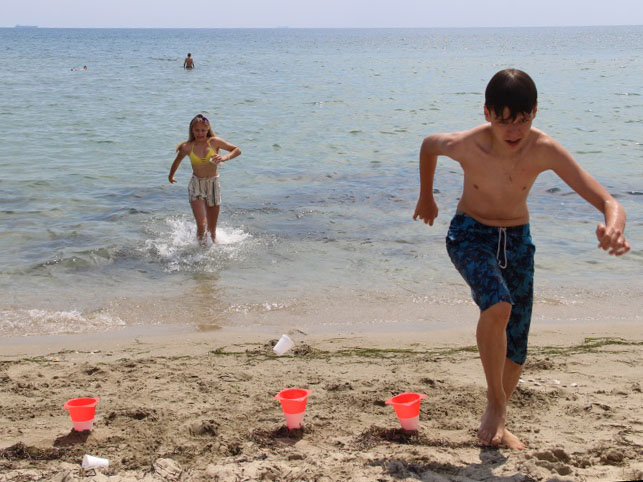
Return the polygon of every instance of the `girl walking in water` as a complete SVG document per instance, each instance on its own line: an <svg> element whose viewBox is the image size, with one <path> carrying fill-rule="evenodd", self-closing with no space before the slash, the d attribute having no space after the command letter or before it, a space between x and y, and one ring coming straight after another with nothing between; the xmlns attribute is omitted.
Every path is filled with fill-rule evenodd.
<svg viewBox="0 0 643 482"><path fill-rule="evenodd" d="M214 135L209 120L204 116L199 114L190 121L188 140L180 144L177 148L177 155L171 167L168 178L170 183L176 183L174 175L184 157L189 156L192 165L193 175L188 186L189 199L197 226L197 237L202 244L206 242L206 229L210 234L212 241L216 242L216 227L220 209L221 199L218 165L240 155L242 151L237 147ZM228 151L228 155L220 156L220 150Z"/></svg>

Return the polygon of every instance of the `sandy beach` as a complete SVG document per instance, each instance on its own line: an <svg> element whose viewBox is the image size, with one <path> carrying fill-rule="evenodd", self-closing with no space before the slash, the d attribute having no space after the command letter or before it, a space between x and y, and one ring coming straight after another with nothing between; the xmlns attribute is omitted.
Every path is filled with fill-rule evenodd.
<svg viewBox="0 0 643 482"><path fill-rule="evenodd" d="M581 2L522 3L492 2L288 2L279 9L265 2L100 2L4 2L0 27L1 143L0 220L0 481L148 481L606 481L643 479L643 175L641 156L643 10L631 0L580 8ZM528 446L522 451L480 445L476 434L486 402L486 385L476 346L477 305L444 246L451 220L460 205L492 204L514 225L518 213L501 204L522 199L528 190L530 233L536 248L533 312L527 365L508 412L507 428ZM625 208L631 253L616 259L597 248L596 226L613 207L558 147L532 162L527 131L495 138L514 152L475 139L476 168L440 156L431 188L440 213L431 227L413 218L419 194L418 155L427 135L470 130L488 119L501 129L531 125L549 135L559 144ZM215 134L244 152L220 166L221 204L214 243L200 244L188 190L193 174L211 176L185 157L172 184L167 176L196 114L206 115ZM510 124L484 113L487 83L505 67L525 70L538 86L538 97ZM275 394L293 386L311 391L302 429L288 430ZM404 432L387 399L402 392L423 393L418 432ZM72 398L100 397L92 431L75 432L64 404ZM502 267L514 250L500 228L492 246ZM279 358L271 350L283 332L295 339L294 348ZM80 465L85 454L109 460L108 468L84 470ZM189 51L197 68L183 69Z"/></svg>
<svg viewBox="0 0 643 482"><path fill-rule="evenodd" d="M563 481L634 480L643 478L643 399L640 371L643 355L643 330L638 322L608 325L548 325L533 329L527 367L509 410L508 427L529 446L523 451L481 447L475 434L485 399L482 371L474 344L474 330L313 336L294 330L295 347L281 358L271 351L277 337L227 330L184 333L132 333L16 339L3 345L0 360L0 481L50 480L55 481L93 480L100 481L168 480L383 481L415 480L432 481L500 480L505 481ZM312 389L302 429L288 431L275 394L287 386ZM383 401L403 391L424 393L418 433L402 431L392 408ZM75 433L63 404L67 399L83 396L100 396L93 432ZM107 469L82 471L80 463L84 453L106 458L111 462Z"/></svg>

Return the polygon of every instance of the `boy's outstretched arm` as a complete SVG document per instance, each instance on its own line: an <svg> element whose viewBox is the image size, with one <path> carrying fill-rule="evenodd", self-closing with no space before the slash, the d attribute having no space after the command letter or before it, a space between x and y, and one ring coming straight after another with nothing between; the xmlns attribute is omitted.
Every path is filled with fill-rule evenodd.
<svg viewBox="0 0 643 482"><path fill-rule="evenodd" d="M425 138L420 149L419 163L420 179L420 194L413 217L414 220L420 219L432 226L434 220L438 214L438 208L433 196L433 184L438 155L448 155L449 148L453 140L453 134L435 134Z"/></svg>
<svg viewBox="0 0 643 482"><path fill-rule="evenodd" d="M552 148L555 154L552 158L552 168L557 175L576 192L587 201L603 213L605 223L599 223L596 230L596 234L598 241L598 247L606 251L611 255L621 256L630 250L630 245L624 235L626 220L626 212L620 203L614 199L602 185L579 165L568 151L555 141L550 140Z"/></svg>

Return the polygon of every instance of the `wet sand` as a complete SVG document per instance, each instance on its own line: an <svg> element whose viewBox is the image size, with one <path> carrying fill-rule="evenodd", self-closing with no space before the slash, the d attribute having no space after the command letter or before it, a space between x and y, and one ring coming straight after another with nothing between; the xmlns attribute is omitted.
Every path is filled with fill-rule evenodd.
<svg viewBox="0 0 643 482"><path fill-rule="evenodd" d="M643 478L643 397L640 370L643 360L643 329L638 322L611 324L549 324L533 328L529 360L508 412L508 427L529 446L524 451L483 447L476 440L476 430L485 402L483 376L476 350L473 330L365 334L310 335L294 330L295 348L280 358L270 350L278 336L227 330L185 333L165 332L123 333L119 336L91 335L16 339L1 348L0 365L0 481L47 480L65 481L84 480L110 481L159 480L395 481L538 480L634 480ZM312 389L302 429L287 431L280 406L272 397L286 386ZM403 391L424 392L418 433L402 431L392 408L383 401ZM67 398L100 396L93 432L73 433L68 414L62 407ZM80 463L84 453L106 458L111 462L107 469L81 471Z"/></svg>

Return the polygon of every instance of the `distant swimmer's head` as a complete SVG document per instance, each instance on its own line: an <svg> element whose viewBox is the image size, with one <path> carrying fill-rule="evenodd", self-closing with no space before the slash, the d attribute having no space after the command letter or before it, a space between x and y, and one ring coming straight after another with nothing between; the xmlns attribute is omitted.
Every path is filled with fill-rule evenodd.
<svg viewBox="0 0 643 482"><path fill-rule="evenodd" d="M191 57L191 53L187 53L187 57L190 58Z"/></svg>
<svg viewBox="0 0 643 482"><path fill-rule="evenodd" d="M204 115L198 114L191 120L189 128L189 141L200 140L206 139L215 136L209 121Z"/></svg>
<svg viewBox="0 0 643 482"><path fill-rule="evenodd" d="M485 115L494 114L497 118L514 121L520 116L533 116L537 108L537 91L535 83L527 73L517 69L506 69L496 73L489 82L486 88L485 95Z"/></svg>

